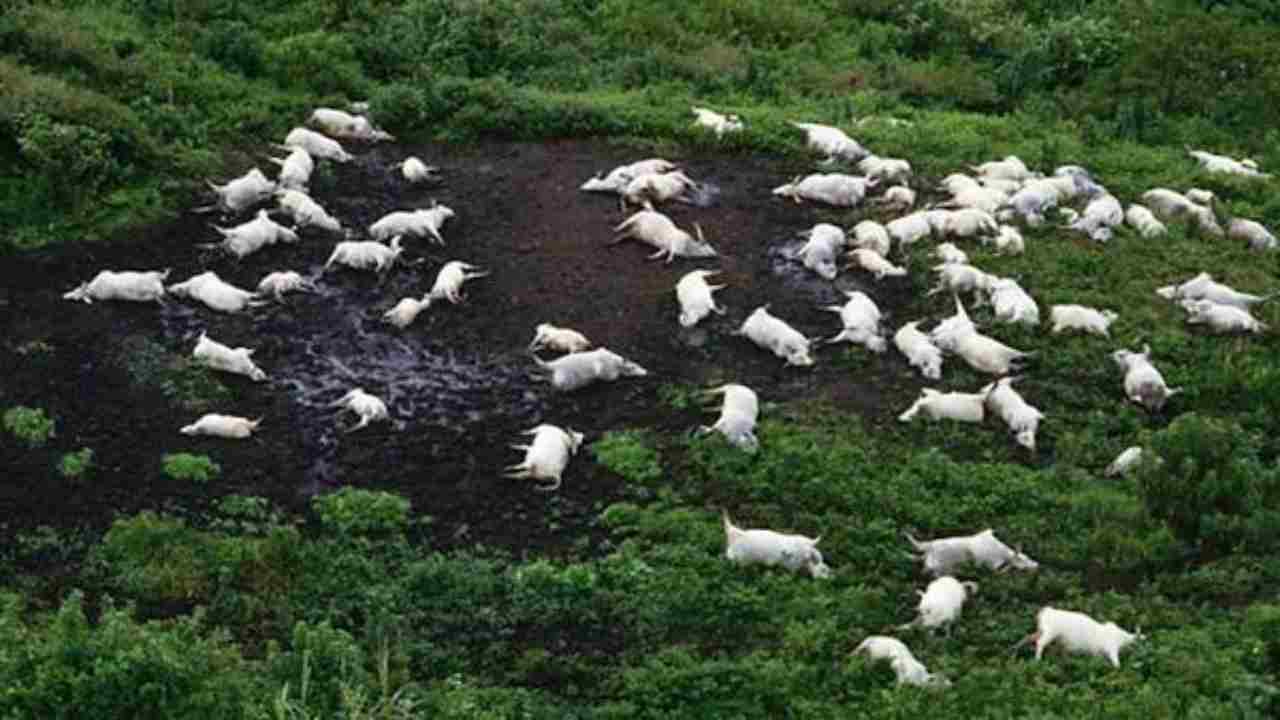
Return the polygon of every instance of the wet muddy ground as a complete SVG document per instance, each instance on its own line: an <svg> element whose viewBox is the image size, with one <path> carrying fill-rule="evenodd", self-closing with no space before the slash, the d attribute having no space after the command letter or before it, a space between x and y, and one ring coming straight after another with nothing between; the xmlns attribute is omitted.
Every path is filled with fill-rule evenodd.
<svg viewBox="0 0 1280 720"><path fill-rule="evenodd" d="M608 503L634 496L584 448L555 494L535 491L530 482L500 478L503 467L519 461L517 432L543 422L573 427L595 442L607 431L635 428L685 432L715 415L674 409L660 399L660 388L736 381L753 387L765 402L822 397L881 425L902 409L920 383L896 352L876 356L845 345L819 350L816 368L796 369L731 333L759 304L813 337L838 332L838 317L816 306L842 302L841 289L865 289L886 313L889 328L915 317L924 276L876 282L856 270L824 282L786 258L798 232L819 221L848 221L856 216L773 198L770 189L813 165L767 157L686 154L678 158L690 175L718 189L707 207L673 204L663 209L683 228L698 222L720 257L663 264L638 243L606 244L622 216L615 196L579 192L578 187L591 174L653 154L600 140L544 143L362 148L352 164L326 167L313 181L312 195L347 227L364 228L389 211L443 202L458 214L444 225L444 247L410 238L406 258L423 263L398 267L385 277L347 270L321 271L338 237L307 229L300 244L271 246L240 261L197 246L217 239L209 221L240 222L192 212L111 243L90 246L67 242L55 250L4 260L0 275L0 408L21 404L43 407L57 419L57 437L45 450L27 451L6 434L0 441L0 518L7 534L41 524L105 526L114 515L147 508L196 510L229 493L255 494L298 509L314 494L344 485L395 491L411 498L415 512L431 516L430 539L441 547L475 543L549 552L572 543ZM136 348L161 346L170 358L189 355L201 331L228 345L256 347L255 359L271 378L263 384L220 374L233 395L211 411L264 419L259 433L247 442L185 437L177 429L200 416L136 380ZM291 269L316 278L320 292L232 316L174 299L164 305L109 302L89 305L62 300L60 295L103 269L173 269L170 284L207 270L250 290L269 271ZM648 368L651 375L562 394L535 380L527 346L541 321L567 326ZM479 265L493 274L466 284L466 303L433 305L403 332L380 322L380 315L402 297L423 295L442 263L456 258ZM695 268L720 268L718 300L729 309L690 331L679 328L674 287L681 275ZM328 404L356 385L387 400L393 421L346 435ZM222 476L205 486L177 483L161 473L162 454L182 451L208 455L221 465ZM443 168L441 184L413 187L403 182L393 164L411 153ZM53 469L62 452L92 447L96 468L88 481L66 480Z"/></svg>

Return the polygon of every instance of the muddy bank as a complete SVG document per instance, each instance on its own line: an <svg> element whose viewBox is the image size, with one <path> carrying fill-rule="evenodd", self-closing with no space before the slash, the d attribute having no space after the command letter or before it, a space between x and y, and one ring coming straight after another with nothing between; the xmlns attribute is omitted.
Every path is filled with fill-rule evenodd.
<svg viewBox="0 0 1280 720"><path fill-rule="evenodd" d="M901 357L861 355L857 374L831 360L848 346L821 350L815 369L794 370L730 332L761 303L811 336L835 334L839 320L816 306L841 302L840 289L863 289L874 297L895 327L916 314L922 277L876 283L854 272L823 282L786 258L798 231L820 221L847 222L859 216L774 199L768 189L809 167L772 158L689 155L679 158L692 176L716 186L699 207L676 204L664 209L683 228L699 222L720 257L664 263L644 259L650 249L635 243L605 246L621 217L615 197L579 192L584 178L642 155L623 147L592 140L549 143L363 148L354 163L327 167L313 183L314 196L348 227L363 228L387 212L442 201L458 214L444 226L445 247L409 239L406 257L423 262L396 269L383 279L346 270L321 271L337 237L306 230L299 246L273 246L240 261L196 246L215 240L208 215L192 213L105 245L67 247L7 261L0 272L2 406L39 405L57 417L59 435L45 451L26 451L8 437L0 441L0 512L10 532L37 524L105 526L113 515L148 508L199 509L226 493L260 494L292 508L339 484L392 490L411 498L416 512L432 516L431 535L439 546L474 543L551 550L577 538L606 504L627 496L618 478L596 465L587 449L572 464L560 491L549 495L498 475L521 455L508 447L519 431L541 422L572 426L593 441L609 430L638 427L683 431L710 417L671 409L659 400L659 387L733 381L750 385L767 401L823 395L880 423L892 417L902 392L884 400L881 387L919 386ZM184 437L176 429L198 417L159 393L142 391L130 371L129 349L150 341L176 356L187 356L202 330L223 343L257 348L255 359L271 378L262 384L220 375L231 394L215 411L265 419L259 435L245 443ZM238 286L252 288L269 271L290 269L315 278L320 291L233 317L175 300L166 305L67 303L59 295L102 269L155 269L172 267L171 283L209 269ZM561 395L533 379L526 347L540 321L568 326L649 368L651 375ZM468 283L464 305L435 304L404 332L383 324L379 315L402 297L423 295L443 262L457 259L477 264L493 274ZM682 332L673 288L680 276L694 268L719 268L727 314ZM328 404L356 385L387 400L393 421L347 435ZM181 451L208 454L222 466L222 476L207 486L181 485L160 473L161 455ZM393 165L410 153L442 167L443 183L417 188L404 184ZM97 467L89 481L69 482L52 469L60 453L92 447Z"/></svg>

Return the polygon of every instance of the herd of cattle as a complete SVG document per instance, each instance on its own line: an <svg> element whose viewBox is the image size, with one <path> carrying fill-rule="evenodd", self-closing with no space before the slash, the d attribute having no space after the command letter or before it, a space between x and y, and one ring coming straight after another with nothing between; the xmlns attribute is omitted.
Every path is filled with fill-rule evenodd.
<svg viewBox="0 0 1280 720"><path fill-rule="evenodd" d="M1165 235L1167 222L1183 222L1203 235L1236 239L1256 249L1275 249L1277 239L1258 222L1233 217L1223 229L1215 196L1207 191L1154 188L1127 209L1082 166L1062 166L1045 177L1012 155L941 179L947 199L918 211L910 162L873 154L839 128L796 121L812 150L857 168L861 175L830 172L799 177L772 190L775 196L847 209L871 203L902 215L886 224L864 219L849 230L824 222L813 226L792 258L825 280L834 279L842 268L868 272L878 281L907 274L889 258L923 239L937 239L934 293L952 293L956 312L926 332L917 320L904 324L892 335L892 344L925 379L940 380L946 354L996 379L975 392L944 392L928 387L900 417L980 423L988 412L1000 417L1020 445L1034 451L1041 413L1014 389L1015 373L1029 355L979 331L960 298L964 293L992 306L996 322L1039 325L1041 309L1016 279L999 277L974 267L954 240L977 239L1003 253L1024 253L1027 243L1017 225L1040 226L1056 211L1069 228L1104 243L1124 224L1144 239ZM342 163L352 159L339 140L375 141L393 139L362 115L323 107L286 136L275 181L256 168L222 185L210 184L221 212L238 216L271 199L294 226L280 225L265 208L240 225L215 228L222 239L213 245L240 259L276 243L296 243L298 228L310 227L342 235L325 265L385 273L401 260L405 236L444 245L442 230L455 211L443 205L389 213L366 228L368 239L359 239L306 193L317 158ZM650 157L585 180L581 190L616 194L623 208L641 206L616 227L615 243L631 238L655 248L651 258L714 258L717 254L696 223L691 234L655 207L691 196L700 186L673 162ZM254 291L237 288L208 271L167 286L169 271L104 271L63 296L68 299L162 302L170 295L197 301L218 312L240 312L293 292L315 291L314 280L291 270L268 273ZM905 627L949 628L978 584L956 580L951 573L969 564L995 570L1036 570L1037 562L1000 541L990 528L974 535L922 541L907 537L934 580L921 594L916 621ZM573 391L597 382L648 374L642 366L592 342L574 329L538 324L529 351L553 350L564 354L550 362L534 356L538 373L559 391ZM1248 311L1267 297L1237 291L1204 273L1156 292L1186 309L1189 321L1219 332L1264 332L1267 328ZM736 527L725 513L723 523L729 561L781 566L825 579L831 575L813 537ZM1037 615L1036 658L1055 640L1070 650L1104 656L1118 667L1120 650L1142 636L1078 613L1045 607ZM537 489L555 490L584 434L545 423L527 431L524 461L506 468L506 476L544 481ZM794 366L813 366L812 340L763 306L753 310L735 332ZM752 389L732 382L707 392L723 397L718 420L702 432L717 432L745 452L757 452L758 397ZM489 274L464 261L446 262L425 296L404 298L382 314L387 324L403 330L435 301L461 302L463 283ZM820 308L839 315L841 329L825 343L852 342L878 354L889 348L876 302L864 292L846 292L846 303ZM1145 348L1113 351L1127 398L1156 413L1180 388L1169 388ZM928 671L898 639L872 635L856 651L890 663L900 683L939 687L949 681ZM713 297L715 270L698 269L685 274L675 286L680 325L691 328L712 313L726 313ZM192 359L216 370L266 380L250 348L226 346L201 333ZM1108 337L1116 311L1066 303L1050 308L1051 332L1078 331ZM185 434L247 439L261 420L209 413L180 430ZM359 417L350 432L389 418L386 402L356 386L332 405ZM1266 178L1252 161L1188 150L1206 170ZM719 134L743 130L741 118L694 107L695 123ZM438 170L411 156L398 165L406 183L438 179ZM1121 474L1139 463L1142 450L1133 446L1116 458L1106 473Z"/></svg>

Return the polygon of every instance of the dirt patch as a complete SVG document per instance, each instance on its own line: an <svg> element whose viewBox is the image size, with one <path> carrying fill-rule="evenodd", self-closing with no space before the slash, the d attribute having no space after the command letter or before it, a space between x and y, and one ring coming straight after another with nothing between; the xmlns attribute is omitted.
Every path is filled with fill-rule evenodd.
<svg viewBox="0 0 1280 720"><path fill-rule="evenodd" d="M661 385L736 381L754 387L765 401L824 396L880 424L896 411L904 385L920 385L899 356L823 349L814 369L794 369L730 332L761 303L808 335L834 335L839 320L816 306L842 302L841 289L864 289L877 300L893 327L915 316L919 294L908 279L875 283L855 272L824 282L786 259L780 249L795 244L795 233L819 221L848 222L853 216L772 198L770 188L809 168L774 158L691 154L680 158L689 174L718 188L706 208L676 204L664 209L683 228L699 222L720 257L662 264L636 243L605 246L621 216L615 197L579 192L582 180L642 154L600 141L365 148L352 164L328 167L312 186L316 198L348 227L363 228L387 212L441 201L458 213L444 226L445 247L409 240L407 257L426 262L394 270L385 280L346 270L321 273L336 238L307 230L298 246L273 246L241 261L196 247L215 239L208 215L192 213L104 245L75 245L9 260L0 269L0 406L37 405L57 416L59 435L49 449L33 452L0 438L0 514L11 531L40 524L104 526L114 514L149 508L198 509L228 493L258 494L295 509L316 493L343 485L392 490L411 498L416 512L432 516L431 537L438 546L479 543L540 551L562 548L579 538L606 504L628 495L620 479L595 464L588 449L571 464L561 491L548 495L498 474L521 456L509 447L519 431L543 421L572 426L593 441L609 430L638 427L683 431L708 417L674 410L658 399ZM177 356L188 356L201 330L224 343L258 348L254 358L272 378L264 384L220 376L233 394L217 411L265 419L259 436L244 442L186 438L176 430L199 415L133 383L119 349L146 337ZM172 267L171 283L209 269L236 285L252 289L267 272L289 268L318 278L321 292L233 317L174 300L167 305L66 302L58 296L103 269L158 269ZM540 321L568 326L647 367L651 375L562 395L533 380L526 347ZM379 315L402 297L423 295L443 261L463 259L493 272L468 284L465 304L433 306L403 332L380 323ZM727 314L686 332L678 326L674 284L694 268L719 268ZM394 422L344 435L327 404L357 384L389 401ZM177 484L160 473L160 456L179 451L209 454L223 467L222 477L205 487ZM442 166L443 184L416 188L403 184L393 164L410 153ZM89 481L67 481L53 470L61 451L92 447L97 468ZM876 388L895 388L891 408Z"/></svg>

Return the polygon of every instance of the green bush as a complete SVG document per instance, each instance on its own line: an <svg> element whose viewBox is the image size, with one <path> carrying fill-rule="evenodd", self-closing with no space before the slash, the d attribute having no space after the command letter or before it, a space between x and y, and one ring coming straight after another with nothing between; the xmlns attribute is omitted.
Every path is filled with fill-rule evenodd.
<svg viewBox="0 0 1280 720"><path fill-rule="evenodd" d="M408 525L410 505L408 500L392 493L381 491L372 491L358 488L344 487L338 491L313 498L312 506L326 527L344 536L355 535L384 535L402 533Z"/></svg>
<svg viewBox="0 0 1280 720"><path fill-rule="evenodd" d="M630 482L641 484L650 484L663 476L659 453L650 446L651 439L645 432L631 430L619 432L610 432L590 447L597 461Z"/></svg>
<svg viewBox="0 0 1280 720"><path fill-rule="evenodd" d="M1180 416L1165 429L1153 435L1138 474L1138 482L1146 508L1152 516L1167 523L1175 534L1185 541L1205 543L1224 548L1248 538L1263 540L1280 532L1275 523L1280 517L1280 473L1274 465L1267 467L1259 460L1249 437L1237 423L1188 413Z"/></svg>
<svg viewBox="0 0 1280 720"><path fill-rule="evenodd" d="M206 455L196 455L188 453L174 453L165 455L162 459L162 468L165 475L174 480L204 484L218 477L222 469Z"/></svg>
<svg viewBox="0 0 1280 720"><path fill-rule="evenodd" d="M48 417L42 409L23 406L17 406L6 410L3 416L3 423L4 429L11 433L29 448L34 449L44 446L55 434L55 423L53 419Z"/></svg>
<svg viewBox="0 0 1280 720"><path fill-rule="evenodd" d="M85 480L93 466L93 450L87 447L77 451L64 454L60 460L58 466L59 473L66 479L76 481Z"/></svg>
<svg viewBox="0 0 1280 720"><path fill-rule="evenodd" d="M257 692L250 667L224 632L206 629L201 613L168 622L137 622L128 608L116 608L109 598L102 600L93 623L86 615L81 594L74 591L51 617L30 616L17 596L0 594L0 643L7 649L0 654L0 706L7 718L90 718L130 720L177 717L195 720L229 720L248 717Z"/></svg>
<svg viewBox="0 0 1280 720"><path fill-rule="evenodd" d="M367 82L357 61L354 47L346 36L319 30L314 30L275 41L267 47L266 56L271 75L286 87L307 88L314 92L324 94L335 93L364 97Z"/></svg>
<svg viewBox="0 0 1280 720"><path fill-rule="evenodd" d="M83 125L56 121L44 114L36 113L19 118L18 142L22 159L39 175L59 178L53 186L70 200L94 194L100 187L113 184L120 179L121 166L110 150L111 137L96 129Z"/></svg>

